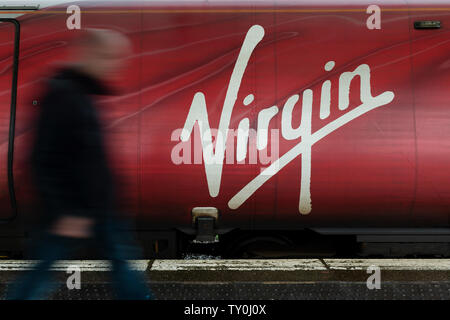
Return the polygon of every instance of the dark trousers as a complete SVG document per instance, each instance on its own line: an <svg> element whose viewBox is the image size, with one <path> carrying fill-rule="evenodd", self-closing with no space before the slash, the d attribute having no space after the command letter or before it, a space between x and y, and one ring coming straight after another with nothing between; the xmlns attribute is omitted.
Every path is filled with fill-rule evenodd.
<svg viewBox="0 0 450 320"><path fill-rule="evenodd" d="M132 270L126 260L133 258L134 260L139 255L139 251L130 238L118 230L118 225L117 221L109 220L96 225L94 238L89 240L70 238L53 235L46 233L42 236L40 244L37 248L36 256L39 261L33 270L27 272L14 283L8 293L7 299L16 300L46 299L52 290L52 280L49 269L56 260L70 259L73 253L87 243L94 243L97 248L105 258L111 261L112 269L112 282L117 298L123 300L127 299L140 300L151 300L155 298L146 283L145 277L141 272Z"/></svg>

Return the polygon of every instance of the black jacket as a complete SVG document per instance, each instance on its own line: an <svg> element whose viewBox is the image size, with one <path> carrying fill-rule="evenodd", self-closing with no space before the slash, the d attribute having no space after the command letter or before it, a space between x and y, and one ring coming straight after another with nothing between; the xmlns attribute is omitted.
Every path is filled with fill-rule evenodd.
<svg viewBox="0 0 450 320"><path fill-rule="evenodd" d="M38 120L34 146L32 152L31 164L38 190L43 200L46 217L52 220L58 216L66 214L96 218L104 216L112 209L113 193L113 179L107 163L101 128L92 95L101 95L109 93L100 82L89 76L73 68L67 68L60 71L56 76L49 80L47 92L40 105L41 110Z"/></svg>

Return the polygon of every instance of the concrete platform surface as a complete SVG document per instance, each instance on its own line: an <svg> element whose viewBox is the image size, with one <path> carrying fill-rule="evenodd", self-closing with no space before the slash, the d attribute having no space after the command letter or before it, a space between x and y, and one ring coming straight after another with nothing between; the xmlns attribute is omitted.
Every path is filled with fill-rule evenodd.
<svg viewBox="0 0 450 320"><path fill-rule="evenodd" d="M145 272L149 284L157 298L161 300L295 300L299 299L316 300L340 299L349 300L407 299L420 300L426 299L439 300L450 300L450 259L295 259L273 260L134 260L129 262L134 269ZM98 260L67 260L56 262L52 269L54 277L55 289L49 299L88 300L115 299L110 282L110 265L108 261ZM0 260L0 299L4 298L6 290L18 275L32 268L36 261L13 260ZM81 289L68 289L66 283L69 276L67 272L69 266L75 266L80 269ZM379 282L379 288L368 285L368 281L373 284L376 269Z"/></svg>

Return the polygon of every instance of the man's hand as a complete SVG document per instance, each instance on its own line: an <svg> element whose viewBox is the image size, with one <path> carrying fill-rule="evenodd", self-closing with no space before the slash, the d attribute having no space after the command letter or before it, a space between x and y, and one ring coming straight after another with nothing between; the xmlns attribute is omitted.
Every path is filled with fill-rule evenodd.
<svg viewBox="0 0 450 320"><path fill-rule="evenodd" d="M67 216L63 216L56 221L50 229L50 233L60 236L75 238L89 238L92 234L92 227L94 223L94 220L90 218L73 216L65 215Z"/></svg>

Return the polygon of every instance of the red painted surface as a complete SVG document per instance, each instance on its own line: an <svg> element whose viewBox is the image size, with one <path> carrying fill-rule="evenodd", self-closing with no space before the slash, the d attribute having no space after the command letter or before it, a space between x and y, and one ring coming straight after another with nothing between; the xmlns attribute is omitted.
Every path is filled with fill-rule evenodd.
<svg viewBox="0 0 450 320"><path fill-rule="evenodd" d="M11 95L11 90L13 79L13 73L12 66L14 50L14 44L15 28L13 23L7 22L0 24L0 53L0 134L0 203L1 212L0 217L7 217L11 215L12 211L9 194L8 187L7 167L8 161L7 157L9 134Z"/></svg>
<svg viewBox="0 0 450 320"><path fill-rule="evenodd" d="M431 13L418 11L411 14L411 19L418 20L440 20L444 28L437 30L412 30L411 34L412 42L412 57L415 115L416 121L417 165L416 169L417 185L413 213L414 221L416 225L428 224L443 225L449 224L450 186L450 166L448 161L450 154L450 116L449 112L450 96L450 12L437 10ZM410 1L412 8L419 8L423 5L416 0ZM438 5L430 5L431 8L443 7Z"/></svg>
<svg viewBox="0 0 450 320"><path fill-rule="evenodd" d="M369 30L366 26L368 1L358 1L350 6L332 2L319 6L313 1L276 1L236 3L229 1L196 4L160 2L107 8L94 4L80 4L82 10L98 10L103 12L82 14L82 27L110 28L126 33L133 42L134 51L124 76L122 96L105 99L101 104L112 165L120 183L120 203L124 211L156 227L160 225L182 226L191 224L191 208L198 206L213 206L219 208L221 226L300 228L304 226L425 227L448 227L450 199L450 119L448 115L450 75L449 36L450 10L410 11L403 0L381 2L381 30ZM244 74L230 121L230 129L237 129L240 120L248 116L251 128L256 129L259 111L277 105L280 111L270 122L270 129L280 129L283 106L289 97L310 88L313 92L312 127L313 133L361 104L359 76L351 82L349 109L338 110L339 78L342 73L354 70L363 63L370 67L372 97L391 90L395 95L393 101L367 113L343 126L312 146L311 187L312 212L308 215L299 214L301 156L296 158L262 186L239 209L229 209L228 202L237 192L258 175L267 164L224 164L218 197L210 197L203 164L174 164L171 158L172 150L180 142L171 140L173 131L183 127L195 93L202 92L205 96L211 129L218 127L230 78L246 34L254 24L264 27L265 35L252 54ZM37 86L55 63L67 60L66 44L76 31L66 30L66 13L25 14L18 18L22 27L14 163L14 179L19 215L31 214L36 202L27 169L26 158L33 132L29 127L38 108L31 105L33 99L40 100ZM9 120L7 69L9 52L4 39L11 36L2 23L0 53L0 140L0 177L1 199L7 199L6 174L7 132L4 127ZM322 82L331 80L331 113L325 120L319 117ZM441 20L444 26L439 30L413 30L413 20ZM280 157L300 142L302 138L288 141L280 137ZM293 111L293 128L301 124L301 99ZM254 94L255 100L246 107L242 103L247 94ZM327 61L335 61L335 68L328 72L323 69ZM425 8L424 2L413 1L411 8ZM0 214L3 219L11 213L6 208ZM276 141L269 141L269 150Z"/></svg>

